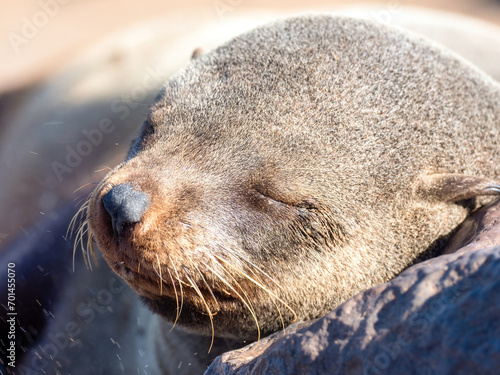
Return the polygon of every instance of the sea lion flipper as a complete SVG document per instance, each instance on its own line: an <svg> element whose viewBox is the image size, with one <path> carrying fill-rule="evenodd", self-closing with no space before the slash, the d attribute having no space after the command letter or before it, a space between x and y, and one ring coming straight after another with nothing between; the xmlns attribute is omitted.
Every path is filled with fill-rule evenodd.
<svg viewBox="0 0 500 375"><path fill-rule="evenodd" d="M435 200L447 202L455 202L476 197L476 196L495 195L500 194L500 185L489 179L483 177L449 173L440 173L438 174L428 174L420 177L416 183L414 191L416 195L423 197L428 200Z"/></svg>

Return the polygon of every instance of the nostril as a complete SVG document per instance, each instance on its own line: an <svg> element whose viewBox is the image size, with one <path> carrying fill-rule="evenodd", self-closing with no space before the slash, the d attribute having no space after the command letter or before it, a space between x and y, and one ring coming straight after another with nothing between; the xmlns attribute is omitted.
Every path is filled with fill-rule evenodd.
<svg viewBox="0 0 500 375"><path fill-rule="evenodd" d="M113 187L102 199L104 207L111 217L113 234L116 239L120 238L124 229L128 225L139 222L149 206L149 198L146 193L136 190L132 185L126 184L120 184Z"/></svg>

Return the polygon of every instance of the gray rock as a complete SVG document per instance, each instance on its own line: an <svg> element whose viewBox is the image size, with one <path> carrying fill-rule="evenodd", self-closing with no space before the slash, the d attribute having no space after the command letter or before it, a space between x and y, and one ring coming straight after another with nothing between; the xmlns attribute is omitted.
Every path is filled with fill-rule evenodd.
<svg viewBox="0 0 500 375"><path fill-rule="evenodd" d="M391 281L358 294L316 322L299 323L287 328L286 334L280 332L239 350L226 353L216 359L205 374L437 374L500 374L500 247L500 202L496 202L467 219L451 241L445 255L420 263L410 268Z"/></svg>

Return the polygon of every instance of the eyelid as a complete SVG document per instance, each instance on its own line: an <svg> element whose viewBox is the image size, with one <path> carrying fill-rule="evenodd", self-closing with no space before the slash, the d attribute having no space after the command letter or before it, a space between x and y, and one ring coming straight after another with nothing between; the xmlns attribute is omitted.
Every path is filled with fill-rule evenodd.
<svg viewBox="0 0 500 375"><path fill-rule="evenodd" d="M317 208L315 204L311 202L309 202L302 200L300 202L294 203L276 197L272 195L267 191L260 186L254 186L252 189L258 194L265 198L270 200L279 204L282 204L291 207L309 210L316 210Z"/></svg>
<svg viewBox="0 0 500 375"><path fill-rule="evenodd" d="M256 193L262 197L263 197L277 203L284 204L290 206L290 204L286 202L279 199L273 197L268 194L270 193L265 192L261 189L258 188L260 187L253 187L253 189Z"/></svg>

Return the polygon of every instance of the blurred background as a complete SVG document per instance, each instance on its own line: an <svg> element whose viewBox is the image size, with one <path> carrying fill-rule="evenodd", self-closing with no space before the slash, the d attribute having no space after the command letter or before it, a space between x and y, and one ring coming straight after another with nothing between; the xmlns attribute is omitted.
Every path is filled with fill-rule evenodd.
<svg viewBox="0 0 500 375"><path fill-rule="evenodd" d="M373 1L367 0L360 2L333 0L188 0L181 1L149 0L111 0L107 1L93 0L21 0L15 2L3 1L0 21L0 92L29 85L58 70L68 61L96 41L130 24L168 14L177 14L176 22L186 22L190 16L205 21L211 20L216 21L228 16L238 15L255 9L298 11L306 9L333 7L339 5L368 4L377 4L388 7L413 6L432 8L460 13L480 18L496 23L500 23L500 0L399 0ZM39 15L40 10L48 16ZM31 28L25 25L30 24L36 26ZM27 38L22 34L25 30Z"/></svg>

